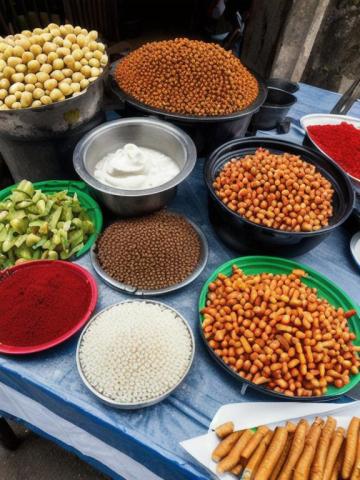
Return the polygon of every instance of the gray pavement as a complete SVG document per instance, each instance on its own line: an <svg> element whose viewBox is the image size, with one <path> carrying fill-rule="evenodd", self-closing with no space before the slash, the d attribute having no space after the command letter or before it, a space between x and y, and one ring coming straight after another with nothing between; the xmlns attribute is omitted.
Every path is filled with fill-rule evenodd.
<svg viewBox="0 0 360 480"><path fill-rule="evenodd" d="M16 451L11 451L4 449L0 444L0 480L108 480L108 476L107 478L72 454L64 450L50 441L40 437L32 432L13 422L9 422L16 433L21 439L21 443Z"/></svg>

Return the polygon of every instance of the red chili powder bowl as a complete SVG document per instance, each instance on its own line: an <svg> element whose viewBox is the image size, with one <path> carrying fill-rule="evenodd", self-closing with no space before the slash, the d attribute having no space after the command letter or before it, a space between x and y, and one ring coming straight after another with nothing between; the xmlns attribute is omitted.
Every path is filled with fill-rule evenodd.
<svg viewBox="0 0 360 480"><path fill-rule="evenodd" d="M97 299L97 287L95 281L88 271L77 265L61 261L43 261L29 262L12 267L0 273L0 353L23 354L44 350L63 342L77 332L87 321L95 308Z"/></svg>
<svg viewBox="0 0 360 480"><path fill-rule="evenodd" d="M360 180L360 129L349 123L345 122L338 124L311 125L306 128L312 141L332 159L336 162L350 175Z"/></svg>

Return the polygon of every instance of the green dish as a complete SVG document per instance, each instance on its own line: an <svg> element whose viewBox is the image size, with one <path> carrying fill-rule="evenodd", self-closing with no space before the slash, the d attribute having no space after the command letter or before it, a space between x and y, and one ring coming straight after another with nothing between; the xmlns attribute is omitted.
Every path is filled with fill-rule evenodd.
<svg viewBox="0 0 360 480"><path fill-rule="evenodd" d="M294 269L301 269L307 272L308 276L303 278L303 282L312 288L316 288L320 297L324 298L330 303L336 307L341 307L346 311L354 309L357 313L348 320L349 324L350 330L356 334L355 345L360 345L360 310L358 305L342 290L334 283L314 270L305 265L289 260L276 257L262 256L247 256L230 260L217 268L207 280L202 289L199 300L199 310L205 307L207 293L209 284L215 280L220 272L226 275L231 274L234 263L247 274L256 274L264 272L276 274L288 274ZM320 397L288 397L283 394L275 392L265 387L256 385L242 378L226 365L214 352L208 344L204 336L201 328L203 319L203 315L200 314L200 328L202 337L210 352L221 365L234 376L242 382L247 383L256 389L268 394L288 400L324 401L338 397L348 392L360 382L360 374L352 375L348 384L341 388L337 388L333 385L329 386L326 394Z"/></svg>
<svg viewBox="0 0 360 480"><path fill-rule="evenodd" d="M103 224L103 218L101 210L98 204L90 195L90 191L85 183L80 181L58 180L50 180L33 183L34 187L41 190L46 193L55 193L63 190L67 190L69 194L77 194L80 202L81 206L85 208L92 222L94 223L95 231L88 239L83 248L74 255L78 258L90 250L100 232L101 232ZM7 198L11 194L12 190L16 188L16 184L15 184L0 191L0 202Z"/></svg>

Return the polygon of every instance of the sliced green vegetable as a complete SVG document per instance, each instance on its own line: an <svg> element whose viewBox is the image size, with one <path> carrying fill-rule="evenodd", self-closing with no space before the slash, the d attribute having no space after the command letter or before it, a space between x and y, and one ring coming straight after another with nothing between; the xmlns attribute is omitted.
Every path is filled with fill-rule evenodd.
<svg viewBox="0 0 360 480"><path fill-rule="evenodd" d="M50 259L68 259L83 248L85 243L94 230L94 226L87 213L80 205L77 195L69 196L66 190L47 195L40 190L35 190L30 181L22 180L6 200L0 202L0 270L16 263L17 259L23 261L33 259L45 258Z"/></svg>
<svg viewBox="0 0 360 480"><path fill-rule="evenodd" d="M26 241L26 245L29 247L31 247L38 243L41 239L41 237L35 234L31 233L30 232L27 236Z"/></svg>
<svg viewBox="0 0 360 480"><path fill-rule="evenodd" d="M17 188L13 191L16 192L22 192L26 194L30 197L32 197L34 193L34 188L31 182L27 180L22 180L17 186Z"/></svg>
<svg viewBox="0 0 360 480"><path fill-rule="evenodd" d="M55 211L51 214L49 222L49 228L53 231L56 227L61 215L62 211L62 207L57 207Z"/></svg>
<svg viewBox="0 0 360 480"><path fill-rule="evenodd" d="M28 246L24 245L20 246L22 247L16 248L15 252L18 259L19 258L23 258L29 260L33 259L32 258L32 252L31 250Z"/></svg>
<svg viewBox="0 0 360 480"><path fill-rule="evenodd" d="M28 226L28 222L26 218L20 218L22 219L17 218L13 218L15 219L10 220L10 224L12 228L14 231L15 232L19 234L22 234L26 232Z"/></svg>

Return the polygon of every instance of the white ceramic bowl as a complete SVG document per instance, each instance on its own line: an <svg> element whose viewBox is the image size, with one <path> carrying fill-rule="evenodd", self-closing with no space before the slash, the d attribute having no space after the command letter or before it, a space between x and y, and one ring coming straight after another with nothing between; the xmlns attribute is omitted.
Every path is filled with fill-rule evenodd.
<svg viewBox="0 0 360 480"><path fill-rule="evenodd" d="M308 133L308 127L314 125L323 125L328 124L333 125L337 125L344 122L354 125L356 128L360 128L360 119L358 118L345 115L329 114L311 114L303 116L300 120L301 126L305 130L307 138L311 145L312 145L326 157L336 162L336 161L319 147L316 142L312 139ZM353 185L357 192L360 192L360 179L353 176L346 172L352 181Z"/></svg>

